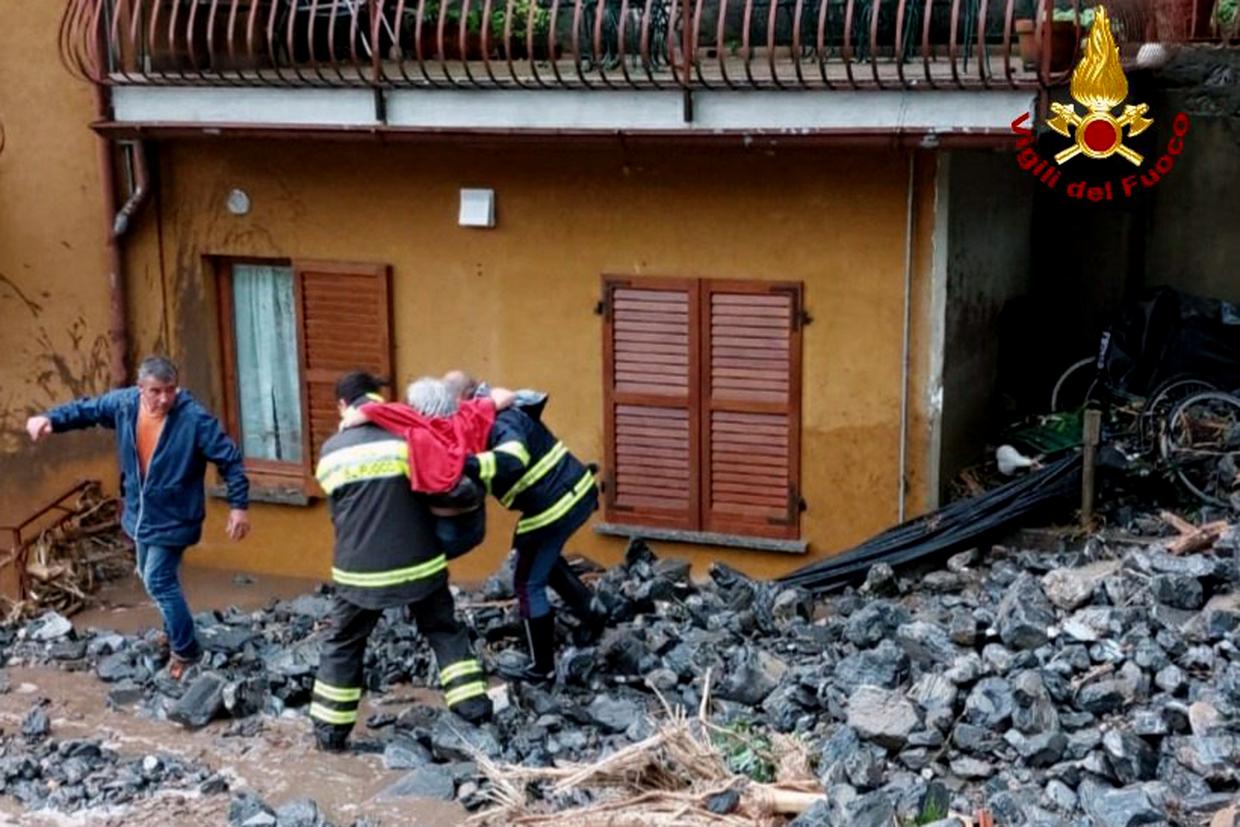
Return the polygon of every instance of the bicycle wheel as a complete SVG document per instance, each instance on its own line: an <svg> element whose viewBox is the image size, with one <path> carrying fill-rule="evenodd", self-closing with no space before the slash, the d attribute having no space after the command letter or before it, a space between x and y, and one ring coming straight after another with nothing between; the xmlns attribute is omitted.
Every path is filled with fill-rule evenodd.
<svg viewBox="0 0 1240 827"><path fill-rule="evenodd" d="M1097 381L1094 357L1087 357L1072 364L1060 376L1053 389L1050 402L1050 411L1055 413L1079 410L1092 396L1097 386Z"/></svg>
<svg viewBox="0 0 1240 827"><path fill-rule="evenodd" d="M1225 507L1230 507L1232 495L1240 491L1240 475L1237 464L1240 459L1240 397L1217 391L1206 391L1191 395L1177 404L1167 419L1160 442L1160 453L1168 468L1189 491L1205 503Z"/></svg>

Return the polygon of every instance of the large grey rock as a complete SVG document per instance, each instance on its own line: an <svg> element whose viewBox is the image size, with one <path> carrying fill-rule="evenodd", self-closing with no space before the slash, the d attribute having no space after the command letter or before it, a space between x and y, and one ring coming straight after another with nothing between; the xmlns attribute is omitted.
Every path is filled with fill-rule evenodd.
<svg viewBox="0 0 1240 827"><path fill-rule="evenodd" d="M387 743L382 756L383 764L386 769L416 769L432 762L433 757L430 751L417 740L400 734Z"/></svg>
<svg viewBox="0 0 1240 827"><path fill-rule="evenodd" d="M1012 688L1008 681L1001 678L986 678L978 683L965 701L965 715L969 722L985 728L997 729L1011 718L1015 705Z"/></svg>
<svg viewBox="0 0 1240 827"><path fill-rule="evenodd" d="M309 798L297 798L277 808L275 815L278 827L318 827L321 821L321 816L316 802Z"/></svg>
<svg viewBox="0 0 1240 827"><path fill-rule="evenodd" d="M437 765L427 765L414 770L378 794L379 799L407 798L407 797L450 801L454 799L456 790L454 778L445 766Z"/></svg>
<svg viewBox="0 0 1240 827"><path fill-rule="evenodd" d="M787 665L781 660L765 651L745 648L734 658L728 673L720 683L714 693L717 697L752 706L760 705L780 683L787 671Z"/></svg>
<svg viewBox="0 0 1240 827"><path fill-rule="evenodd" d="M868 648L892 636L896 629L911 620L911 616L904 608L885 600L874 600L863 607L848 619L844 633L847 640L860 648Z"/></svg>
<svg viewBox="0 0 1240 827"><path fill-rule="evenodd" d="M1158 602L1178 609L1193 610L1200 609L1204 602L1204 591L1200 581L1195 577L1173 574L1162 574L1152 577L1150 584L1151 593Z"/></svg>
<svg viewBox="0 0 1240 827"><path fill-rule="evenodd" d="M48 611L27 626L30 630L29 635L33 640L43 642L51 641L68 635L73 629L73 625L67 618L55 611Z"/></svg>
<svg viewBox="0 0 1240 827"><path fill-rule="evenodd" d="M501 747L490 726L477 727L453 715L441 715L436 718L432 726L430 734L432 752L437 759L443 761L471 761L478 752L490 758L498 757L502 751Z"/></svg>
<svg viewBox="0 0 1240 827"><path fill-rule="evenodd" d="M1087 607L1077 611L1062 623L1062 631L1068 639L1083 642L1091 642L1110 639L1118 636L1122 629L1117 612L1109 607Z"/></svg>
<svg viewBox="0 0 1240 827"><path fill-rule="evenodd" d="M1107 577L1118 571L1120 565L1119 561L1102 561L1087 566L1070 569L1055 569L1043 576L1042 587L1047 597L1053 605L1065 611L1072 611L1089 602L1090 598Z"/></svg>
<svg viewBox="0 0 1240 827"><path fill-rule="evenodd" d="M1079 708L1097 715L1109 714L1125 708L1133 703L1135 694L1130 684L1120 680L1103 680L1088 685L1082 688L1077 697L1077 704Z"/></svg>
<svg viewBox="0 0 1240 827"><path fill-rule="evenodd" d="M605 731L614 733L623 732L636 722L643 712L640 706L631 700L604 695L598 695L590 704L587 709L589 716Z"/></svg>
<svg viewBox="0 0 1240 827"><path fill-rule="evenodd" d="M1022 573L1008 588L999 606L997 620L1000 636L1006 646L1015 649L1035 649L1045 644L1049 627L1054 623L1054 615L1050 604L1037 581L1030 574Z"/></svg>
<svg viewBox="0 0 1240 827"><path fill-rule="evenodd" d="M223 711L225 681L220 675L209 673L201 676L196 680L168 713L168 718L173 721L189 728L198 728L203 727Z"/></svg>
<svg viewBox="0 0 1240 827"><path fill-rule="evenodd" d="M1068 747L1068 738L1061 732L1044 732L1027 736L1014 729L1005 733L1004 738L1018 753L1028 766L1039 768L1048 767L1060 761Z"/></svg>
<svg viewBox="0 0 1240 827"><path fill-rule="evenodd" d="M1060 725L1057 709L1047 690L1040 674L1032 670L1027 670L1014 675L1012 679L1012 695L1015 707L1012 713L1013 724L1021 732L1028 735L1057 730Z"/></svg>
<svg viewBox="0 0 1240 827"><path fill-rule="evenodd" d="M892 749L898 749L903 746L912 732L921 725L915 708L902 694L873 686L860 686L850 697L848 707L848 725L862 737Z"/></svg>
<svg viewBox="0 0 1240 827"><path fill-rule="evenodd" d="M847 803L843 806L842 820L836 823L846 824L850 827L890 827L895 821L895 809L884 791L875 791Z"/></svg>
<svg viewBox="0 0 1240 827"><path fill-rule="evenodd" d="M935 624L922 621L915 621L898 627L897 639L908 655L912 662L926 667L951 664L960 652L951 641L946 630Z"/></svg>
<svg viewBox="0 0 1240 827"><path fill-rule="evenodd" d="M1106 788L1087 779L1078 790L1081 805L1086 814L1093 819L1096 827L1139 827L1143 825L1163 823L1164 819L1160 790L1152 786L1138 786L1115 790Z"/></svg>
<svg viewBox="0 0 1240 827"><path fill-rule="evenodd" d="M1130 733L1112 730L1103 737L1103 745L1116 778L1124 785L1132 784L1139 781L1153 780L1156 776L1158 764L1158 754L1145 740Z"/></svg>
<svg viewBox="0 0 1240 827"><path fill-rule="evenodd" d="M854 654L841 660L833 670L833 677L837 686L846 693L850 693L860 686L865 685L877 686L892 689L899 687L909 677L910 663L908 656L897 644L890 640L884 640L875 648Z"/></svg>
<svg viewBox="0 0 1240 827"><path fill-rule="evenodd" d="M909 693L909 697L923 709L932 709L944 707L953 709L959 693L957 687L939 674L934 672L928 672L916 681Z"/></svg>
<svg viewBox="0 0 1240 827"><path fill-rule="evenodd" d="M1238 777L1237 769L1240 765L1240 740L1231 735L1177 737L1170 739L1170 747L1177 763L1214 785L1233 784Z"/></svg>

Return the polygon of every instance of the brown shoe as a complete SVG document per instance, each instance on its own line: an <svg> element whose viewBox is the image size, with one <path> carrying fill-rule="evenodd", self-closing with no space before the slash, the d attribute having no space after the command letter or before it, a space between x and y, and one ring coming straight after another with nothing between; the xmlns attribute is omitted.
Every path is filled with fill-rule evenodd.
<svg viewBox="0 0 1240 827"><path fill-rule="evenodd" d="M180 657L175 654L171 654L168 663L168 674L171 679L179 682L183 677L185 673L196 661L188 660Z"/></svg>

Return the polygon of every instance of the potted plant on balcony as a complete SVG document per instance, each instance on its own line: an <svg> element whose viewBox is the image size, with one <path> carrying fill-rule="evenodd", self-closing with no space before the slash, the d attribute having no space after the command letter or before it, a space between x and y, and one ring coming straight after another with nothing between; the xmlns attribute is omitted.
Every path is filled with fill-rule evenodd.
<svg viewBox="0 0 1240 827"><path fill-rule="evenodd" d="M1059 7L1053 10L1050 24L1044 34L1043 49L1050 50L1050 71L1059 73L1071 69L1078 41L1076 9ZM1036 21L1031 17L1015 19L1014 27L1018 37L1019 54L1026 69L1038 69L1041 65L1041 55L1036 40ZM1080 8L1079 28L1081 38L1087 33L1094 19L1094 8ZM1039 8L1039 19L1043 14Z"/></svg>
<svg viewBox="0 0 1240 827"><path fill-rule="evenodd" d="M485 0L471 0L469 9L462 20L463 0L449 0L443 5L437 0L427 0L423 7L422 26L419 40L422 56L448 60L480 60L483 56L483 15ZM546 53L546 35L549 29L549 11L534 0L514 0L512 11L511 36L513 57L525 57L527 50L527 35L532 18L535 41L535 58ZM507 13L507 0L493 0L487 28L487 50L491 56L502 56ZM444 15L444 37L441 51L438 37L439 15ZM464 29L465 51L461 50L462 21ZM531 16L531 2L535 5Z"/></svg>

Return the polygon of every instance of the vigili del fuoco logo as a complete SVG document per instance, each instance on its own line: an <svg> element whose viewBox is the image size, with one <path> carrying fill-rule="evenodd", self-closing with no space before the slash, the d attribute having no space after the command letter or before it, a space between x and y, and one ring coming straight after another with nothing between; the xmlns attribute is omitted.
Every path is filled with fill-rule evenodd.
<svg viewBox="0 0 1240 827"><path fill-rule="evenodd" d="M1128 97L1128 85L1105 8L1099 4L1087 39L1083 58L1073 72L1070 87L1073 104L1052 103L1047 127L1073 141L1050 160L1041 156L1034 147L1034 132L1024 125L1030 113L1024 113L1011 123L1012 131L1019 135L1017 161L1019 167L1053 190L1060 190L1064 170L1070 165L1078 168L1090 159L1102 159L1119 156L1136 167L1133 174L1099 182L1081 179L1069 181L1061 189L1070 198L1100 202L1131 197L1136 192L1156 186L1173 168L1176 157L1182 153L1189 126L1188 115L1176 113L1171 125L1172 134L1164 153L1152 162L1125 143L1125 139L1141 134L1154 123L1146 103L1126 104L1118 117L1114 112Z"/></svg>

